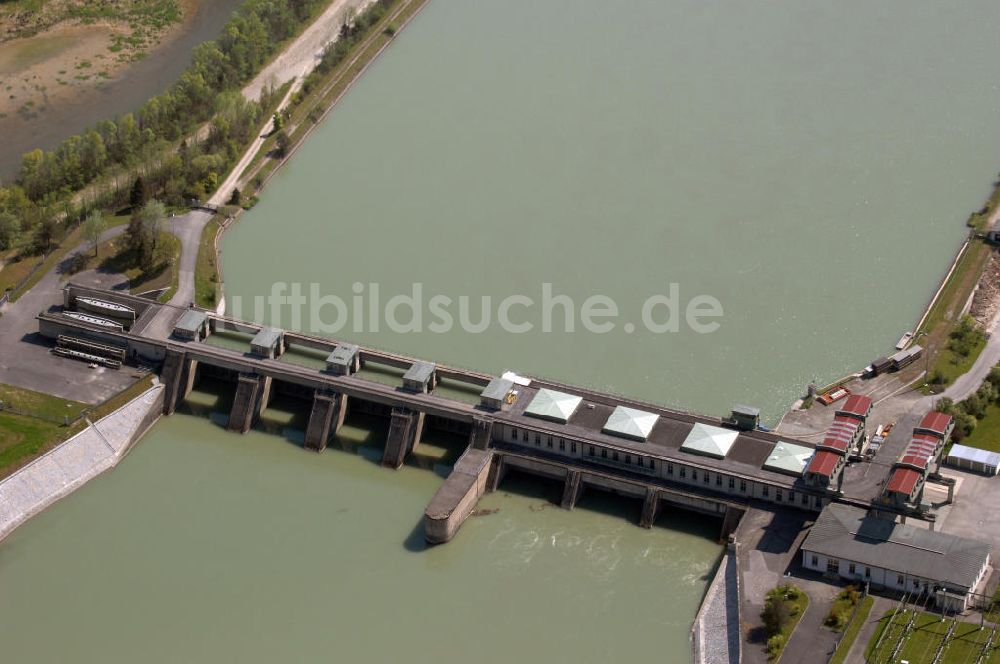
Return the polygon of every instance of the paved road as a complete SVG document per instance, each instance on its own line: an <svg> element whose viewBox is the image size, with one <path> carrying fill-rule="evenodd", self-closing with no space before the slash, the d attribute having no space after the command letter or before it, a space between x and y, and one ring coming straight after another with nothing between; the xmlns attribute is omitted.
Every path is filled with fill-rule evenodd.
<svg viewBox="0 0 1000 664"><path fill-rule="evenodd" d="M182 248L178 269L178 288L169 303L178 306L187 306L195 300L195 273L201 237L203 230L212 217L211 213L199 210L195 210L171 219L168 227L171 232L181 240Z"/></svg>

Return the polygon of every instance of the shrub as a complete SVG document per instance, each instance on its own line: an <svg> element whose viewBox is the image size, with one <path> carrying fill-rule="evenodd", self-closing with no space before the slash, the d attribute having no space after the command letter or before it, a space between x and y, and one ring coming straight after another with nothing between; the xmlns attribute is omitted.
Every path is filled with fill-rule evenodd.
<svg viewBox="0 0 1000 664"><path fill-rule="evenodd" d="M767 642L767 652L770 658L776 657L782 650L785 644L785 635L777 634L770 637Z"/></svg>

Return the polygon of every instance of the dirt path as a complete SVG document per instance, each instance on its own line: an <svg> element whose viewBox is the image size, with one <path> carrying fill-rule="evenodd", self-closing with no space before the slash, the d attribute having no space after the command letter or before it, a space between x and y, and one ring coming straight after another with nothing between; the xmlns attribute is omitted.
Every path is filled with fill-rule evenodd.
<svg viewBox="0 0 1000 664"><path fill-rule="evenodd" d="M312 70L318 62L326 45L337 38L344 19L368 6L374 0L334 0L324 13L303 31L298 38L268 64L243 90L243 95L249 99L258 99L265 86L272 83L277 87Z"/></svg>

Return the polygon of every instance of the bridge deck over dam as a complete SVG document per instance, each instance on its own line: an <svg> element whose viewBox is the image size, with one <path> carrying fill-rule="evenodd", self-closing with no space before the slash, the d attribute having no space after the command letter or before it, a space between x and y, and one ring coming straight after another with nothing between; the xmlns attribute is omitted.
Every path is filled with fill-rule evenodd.
<svg viewBox="0 0 1000 664"><path fill-rule="evenodd" d="M563 507L572 508L583 490L596 488L642 499L641 525L650 526L663 503L723 517L725 535L733 528L745 506L760 502L817 512L832 500L868 505L875 495L852 494L849 486L836 491L808 485L802 472L817 445L773 434L733 418L709 417L569 385L507 373L502 377L423 361L393 353L228 318L205 311L172 307L117 292L67 286L63 308L38 315L40 334L70 348L104 348L129 362L159 365L165 386L164 411L170 415L202 374L229 377L237 386L228 426L241 433L253 427L274 391L304 399L309 413L304 447L322 451L339 429L348 410L356 408L390 419L383 465L398 468L419 443L426 420L469 435L469 445L429 507L424 519L430 542L450 540L483 493L494 489L510 469L563 481ZM253 336L246 352L206 342L211 333L231 330ZM328 355L324 368L288 362L282 355L299 348ZM119 306L125 311L119 325L95 323L93 316L67 316L82 307L91 313L109 302L106 312L112 322ZM382 366L405 372L395 384L367 379L364 367ZM441 380L463 385L481 398L464 400L434 390Z"/></svg>

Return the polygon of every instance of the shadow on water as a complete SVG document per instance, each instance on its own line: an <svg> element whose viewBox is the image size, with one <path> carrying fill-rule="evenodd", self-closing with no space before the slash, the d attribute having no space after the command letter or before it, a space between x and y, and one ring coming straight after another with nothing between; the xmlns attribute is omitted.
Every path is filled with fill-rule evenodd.
<svg viewBox="0 0 1000 664"><path fill-rule="evenodd" d="M417 522L409 534L403 542L403 546L406 551L414 553L421 553L432 547L426 540L423 518L420 518Z"/></svg>
<svg viewBox="0 0 1000 664"><path fill-rule="evenodd" d="M280 436L287 442L299 447L303 447L310 409L310 404L302 399L286 395L277 394L271 397L267 407L259 418L255 429L272 435Z"/></svg>
<svg viewBox="0 0 1000 664"><path fill-rule="evenodd" d="M329 352L305 347L294 346L287 349L279 358L279 362L283 362L312 369L326 369L326 362Z"/></svg>
<svg viewBox="0 0 1000 664"><path fill-rule="evenodd" d="M508 470L497 490L501 493L512 494L544 502L553 506L560 506L563 490L563 481L530 474L512 468Z"/></svg>
<svg viewBox="0 0 1000 664"><path fill-rule="evenodd" d="M443 478L447 477L455 463L468 446L468 434L462 434L433 427L425 428L420 442L406 459L406 465L434 472Z"/></svg>
<svg viewBox="0 0 1000 664"><path fill-rule="evenodd" d="M208 419L216 426L223 428L227 426L229 417L235 397L236 387L234 383L213 377L206 376L199 379L196 386L184 401L177 406L177 413L185 414Z"/></svg>
<svg viewBox="0 0 1000 664"><path fill-rule="evenodd" d="M349 408L348 413L339 433L332 437L328 447L349 453L358 455L375 464L380 466L388 434L389 424L388 419L362 412L354 411Z"/></svg>

